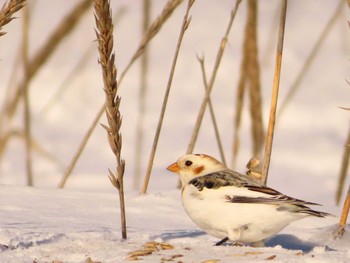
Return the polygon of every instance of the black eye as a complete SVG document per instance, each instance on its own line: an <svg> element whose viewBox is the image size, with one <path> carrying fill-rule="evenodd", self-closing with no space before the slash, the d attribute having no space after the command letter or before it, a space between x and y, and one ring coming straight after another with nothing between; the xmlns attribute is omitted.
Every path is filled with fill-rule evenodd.
<svg viewBox="0 0 350 263"><path fill-rule="evenodd" d="M185 163L186 166L191 166L192 165L192 161L187 160Z"/></svg>

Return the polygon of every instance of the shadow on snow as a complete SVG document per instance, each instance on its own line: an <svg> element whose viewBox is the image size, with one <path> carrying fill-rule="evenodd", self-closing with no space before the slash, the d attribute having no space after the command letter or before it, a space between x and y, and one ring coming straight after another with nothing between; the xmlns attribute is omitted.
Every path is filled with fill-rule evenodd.
<svg viewBox="0 0 350 263"><path fill-rule="evenodd" d="M292 250L298 250L304 253L308 253L312 251L316 246L320 246L320 244L315 243L302 240L297 237L293 235L285 234L280 234L271 238L265 242L265 247L274 247L278 245L285 249ZM201 236L206 235L206 233L202 231L196 230L179 230L177 231L169 231L153 237L154 238L160 238L165 241L169 241L174 239L189 238L195 238ZM330 251L334 249L332 249L326 246L326 250ZM210 243L212 242L207 242Z"/></svg>

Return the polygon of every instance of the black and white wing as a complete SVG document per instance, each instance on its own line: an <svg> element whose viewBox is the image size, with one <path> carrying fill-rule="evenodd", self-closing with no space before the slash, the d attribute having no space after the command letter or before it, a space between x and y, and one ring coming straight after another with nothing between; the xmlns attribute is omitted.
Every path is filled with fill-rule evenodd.
<svg viewBox="0 0 350 263"><path fill-rule="evenodd" d="M241 187L245 185L262 186L262 183L258 180L248 175L244 175L229 169L223 170L194 178L188 183L194 185L201 192L204 188L211 189L217 189L222 187L229 186Z"/></svg>
<svg viewBox="0 0 350 263"><path fill-rule="evenodd" d="M274 205L278 206L279 211L286 210L298 213L303 213L319 217L324 217L330 215L330 214L324 212L316 211L308 207L308 205L319 205L319 204L298 199L287 196L276 190L265 186L255 178L238 173L228 169L222 171L216 172L191 179L192 180L188 183L196 187L199 192L205 191L208 197L211 196L217 196L222 195L227 202L237 203Z"/></svg>

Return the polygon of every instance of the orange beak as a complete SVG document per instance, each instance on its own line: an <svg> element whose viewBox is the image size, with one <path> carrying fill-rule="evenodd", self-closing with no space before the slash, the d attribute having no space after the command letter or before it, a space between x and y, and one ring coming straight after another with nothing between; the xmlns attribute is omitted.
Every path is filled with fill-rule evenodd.
<svg viewBox="0 0 350 263"><path fill-rule="evenodd" d="M180 170L178 165L176 164L178 163L174 163L172 164L166 168L168 169L166 170L172 171L170 172L178 173L179 171Z"/></svg>

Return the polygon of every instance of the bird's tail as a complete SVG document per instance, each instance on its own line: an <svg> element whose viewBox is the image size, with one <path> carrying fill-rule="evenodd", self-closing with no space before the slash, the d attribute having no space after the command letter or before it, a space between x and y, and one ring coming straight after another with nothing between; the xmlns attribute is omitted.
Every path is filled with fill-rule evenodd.
<svg viewBox="0 0 350 263"><path fill-rule="evenodd" d="M307 206L303 205L297 205L299 209L297 212L300 213L302 213L318 217L323 218L329 216L333 216L332 214L325 212L314 210Z"/></svg>

